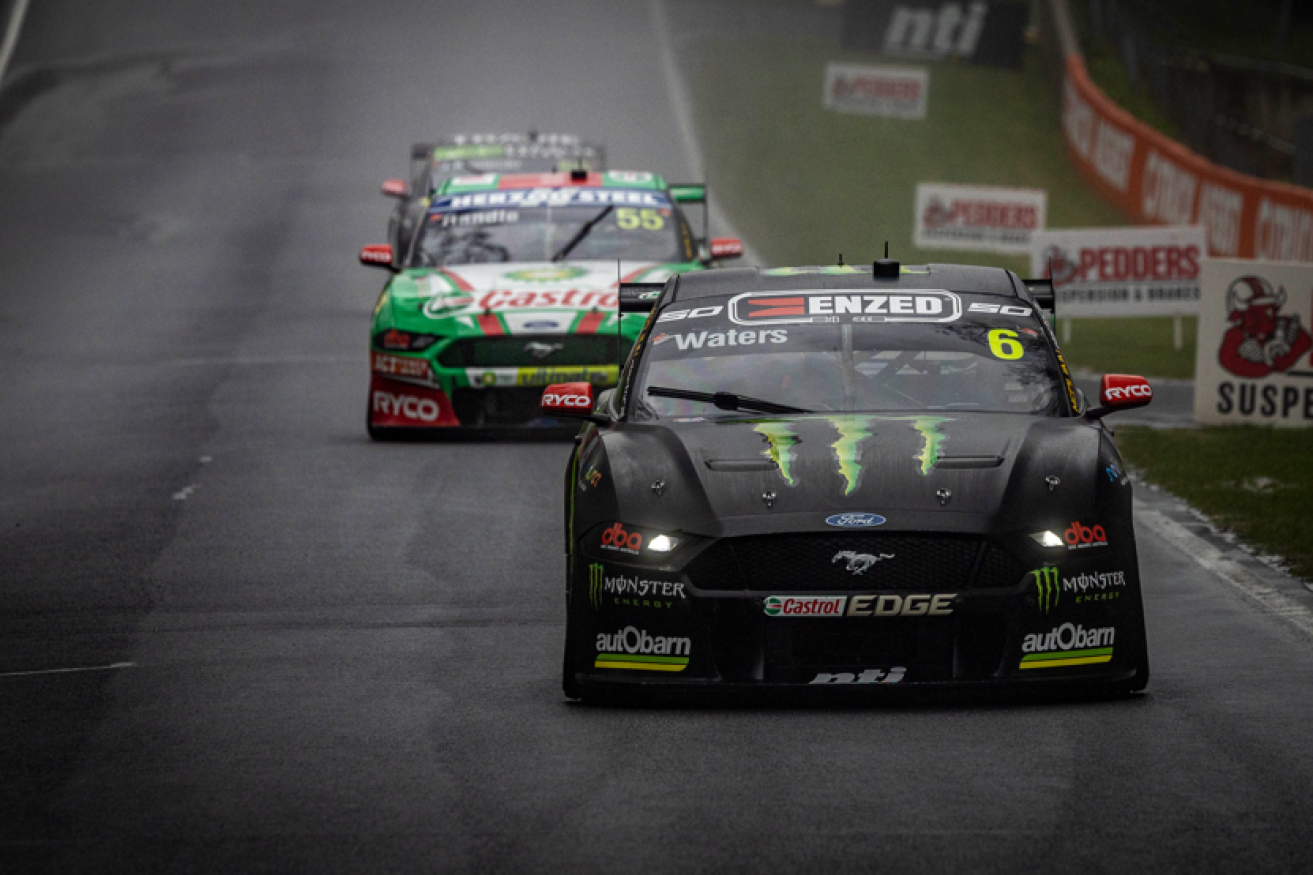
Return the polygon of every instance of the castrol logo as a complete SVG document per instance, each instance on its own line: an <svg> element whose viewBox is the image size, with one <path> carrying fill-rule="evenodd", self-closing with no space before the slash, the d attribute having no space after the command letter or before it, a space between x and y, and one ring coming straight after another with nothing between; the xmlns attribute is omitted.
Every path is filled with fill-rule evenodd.
<svg viewBox="0 0 1313 875"><path fill-rule="evenodd" d="M769 596L764 601L764 613L768 616L791 617L795 616L816 617L841 617L847 600L847 596L827 596L807 597L785 596Z"/></svg>
<svg viewBox="0 0 1313 875"><path fill-rule="evenodd" d="M396 416L425 423L435 423L441 415L441 410L437 402L430 398L424 398L403 394L397 394L375 389L372 393L372 407L375 413Z"/></svg>

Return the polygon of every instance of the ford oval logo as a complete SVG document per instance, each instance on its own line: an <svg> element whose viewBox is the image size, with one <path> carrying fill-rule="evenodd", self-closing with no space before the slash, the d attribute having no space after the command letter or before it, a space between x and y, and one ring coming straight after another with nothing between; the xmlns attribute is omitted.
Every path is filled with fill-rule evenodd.
<svg viewBox="0 0 1313 875"><path fill-rule="evenodd" d="M879 526L886 522L886 518L877 514L867 513L844 513L830 516L825 519L826 524L834 527L857 528L866 528Z"/></svg>
<svg viewBox="0 0 1313 875"><path fill-rule="evenodd" d="M534 321L525 323L524 328L528 330L541 330L556 329L559 327L559 323L555 321Z"/></svg>

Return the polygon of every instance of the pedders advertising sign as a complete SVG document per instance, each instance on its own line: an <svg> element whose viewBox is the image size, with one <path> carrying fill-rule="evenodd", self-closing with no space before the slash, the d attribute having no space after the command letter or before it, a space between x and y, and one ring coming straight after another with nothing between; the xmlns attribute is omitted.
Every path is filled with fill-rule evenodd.
<svg viewBox="0 0 1313 875"><path fill-rule="evenodd" d="M1229 259L1203 261L1195 381L1195 419L1201 423L1220 424L1250 423L1292 427L1313 427L1313 337L1309 330L1313 320L1313 265L1306 264Z"/></svg>
<svg viewBox="0 0 1313 875"><path fill-rule="evenodd" d="M1127 317L1193 315L1198 311L1200 262L1206 255L1205 231L1201 226L1185 227L1149 227L1046 231L1035 234L1032 240L1031 275L1053 279L1058 313L1063 317Z"/></svg>
<svg viewBox="0 0 1313 875"><path fill-rule="evenodd" d="M1033 235L1045 228L1047 198L1044 190L999 187L921 183L917 185L914 227L914 245L919 248L989 251L1024 254L1030 253Z"/></svg>

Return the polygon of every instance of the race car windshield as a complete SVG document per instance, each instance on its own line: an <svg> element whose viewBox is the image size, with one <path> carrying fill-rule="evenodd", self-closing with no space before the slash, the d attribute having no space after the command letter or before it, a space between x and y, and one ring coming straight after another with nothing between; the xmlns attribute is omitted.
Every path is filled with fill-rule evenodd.
<svg viewBox="0 0 1313 875"><path fill-rule="evenodd" d="M674 207L662 197L658 206L631 206L604 203L431 210L416 240L408 264L412 267L432 267L493 262L547 262L569 247L559 260L570 261L617 259L662 262L685 262L694 260L689 234Z"/></svg>
<svg viewBox="0 0 1313 875"><path fill-rule="evenodd" d="M650 333L629 399L635 420L693 416L719 418L745 415L713 402L717 393L769 400L775 405L815 412L902 412L954 410L1060 416L1070 410L1070 394L1039 317L1030 307L1008 307L1014 314L962 312L973 298L948 292L934 292L945 305L936 318L955 316L938 321L861 321L825 312L810 322L793 319L793 312L808 312L811 294L754 298L755 308L740 300L734 320L725 319L727 301L706 301L711 307L664 311ZM999 299L980 297L978 306L1000 308ZM891 294L847 297L899 298ZM907 305L915 320L916 301ZM843 293L825 293L826 298L844 297Z"/></svg>

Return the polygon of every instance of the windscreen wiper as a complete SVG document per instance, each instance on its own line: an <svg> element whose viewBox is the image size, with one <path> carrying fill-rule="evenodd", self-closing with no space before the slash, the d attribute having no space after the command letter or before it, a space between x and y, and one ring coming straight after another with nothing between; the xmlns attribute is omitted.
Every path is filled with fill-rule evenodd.
<svg viewBox="0 0 1313 875"><path fill-rule="evenodd" d="M716 408L729 411L746 410L777 414L805 414L813 412L805 409L784 405L727 392L708 393L667 387L648 387L647 394L654 396L696 401L713 404Z"/></svg>
<svg viewBox="0 0 1313 875"><path fill-rule="evenodd" d="M580 228L578 232L552 256L551 261L555 262L563 260L592 230L602 220L614 209L614 205L608 205Z"/></svg>

